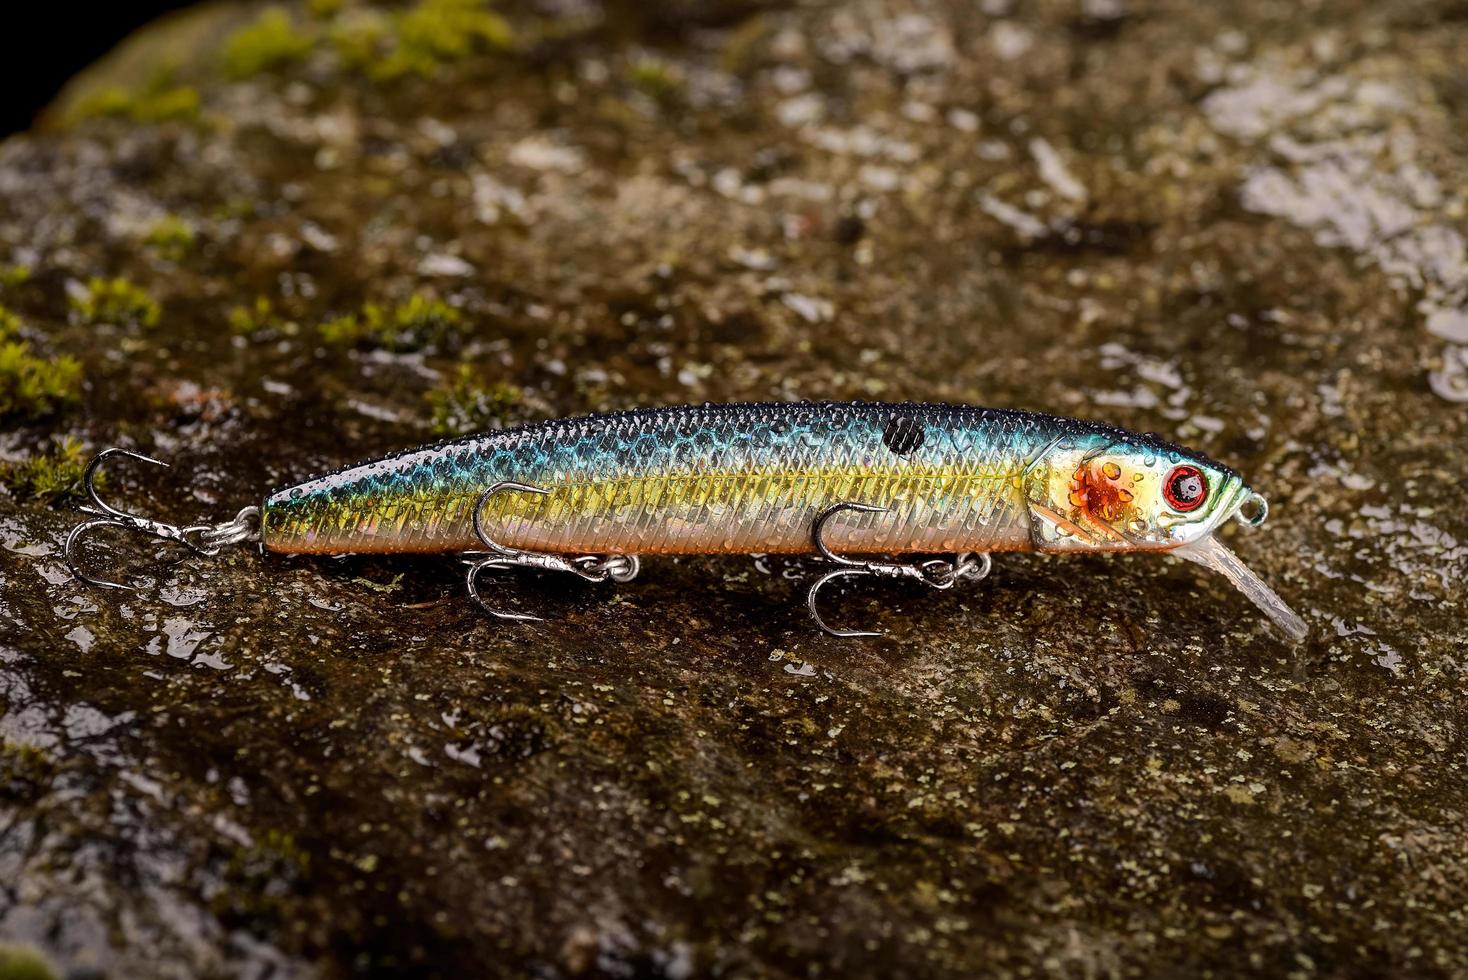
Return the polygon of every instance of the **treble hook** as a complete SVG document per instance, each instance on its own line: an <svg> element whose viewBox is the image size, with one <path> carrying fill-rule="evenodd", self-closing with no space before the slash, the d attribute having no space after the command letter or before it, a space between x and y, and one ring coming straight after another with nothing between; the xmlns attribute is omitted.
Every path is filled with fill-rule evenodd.
<svg viewBox="0 0 1468 980"><path fill-rule="evenodd" d="M868 638L882 635L881 631L839 630L828 625L818 611L817 596L825 585L839 578L869 576L914 579L934 589L945 590L953 587L961 579L982 580L992 570L992 560L987 553L956 555L952 560L936 559L915 563L865 561L848 558L833 551L825 540L825 526L837 514L848 511L858 513L889 513L893 508L852 502L842 502L829 507L820 513L812 524L812 544L822 557L840 566L825 574L812 585L807 596L807 604L810 614L818 627L829 635L840 638Z"/></svg>
<svg viewBox="0 0 1468 980"><path fill-rule="evenodd" d="M477 578L483 570L503 570L516 567L571 573L588 582L603 582L609 580L619 583L629 582L640 573L640 561L636 555L587 555L571 558L551 553L522 550L499 544L490 537L483 524L483 509L490 498L501 492L523 492L545 495L551 491L539 487L512 481L498 481L479 495L471 515L473 528L478 539L490 553L488 557L471 562L466 575L466 590L485 612L499 619L516 622L541 622L543 618L532 614L507 611L491 607L479 593Z"/></svg>
<svg viewBox="0 0 1468 980"><path fill-rule="evenodd" d="M89 462L83 473L82 484L92 504L80 507L80 512L99 516L75 526L66 538L63 549L63 561L76 580L92 586L134 591L138 587L90 575L77 567L75 553L78 544L92 530L107 527L115 527L181 545L197 555L214 556L227 546L254 540L258 537L259 509L253 506L244 507L233 520L217 524L201 524L181 526L155 520L114 507L102 499L96 485L97 474L104 461L113 456L123 456L167 468L169 463L124 448L112 447L98 452Z"/></svg>

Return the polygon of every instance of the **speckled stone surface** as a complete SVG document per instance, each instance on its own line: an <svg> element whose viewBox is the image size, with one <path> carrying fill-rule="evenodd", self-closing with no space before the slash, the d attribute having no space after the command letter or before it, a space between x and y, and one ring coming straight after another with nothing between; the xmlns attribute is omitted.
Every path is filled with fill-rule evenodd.
<svg viewBox="0 0 1468 980"><path fill-rule="evenodd" d="M837 599L841 617L881 623L885 639L845 643L814 634L800 602L808 563L690 558L649 562L637 583L598 591L530 577L501 596L551 618L536 628L486 622L462 596L461 568L449 559L269 559L249 551L161 566L128 551L152 584L136 594L97 593L71 583L58 556L75 505L0 495L0 940L38 947L62 973L115 977L560 976L1464 976L1468 961L1468 764L1465 760L1468 400L1468 24L1456 2L1198 4L1176 1L617 4L607 10L546 0L500 7L514 41L397 79L343 62L349 24L401 25L358 5L287 8L310 50L230 81L218 64L256 9L217 3L151 29L79 82L39 131L0 143L0 264L31 271L0 291L33 351L80 358L86 383L75 407L0 423L0 461L34 457L57 436L139 448L178 465L113 471L111 492L148 512L222 519L269 488L433 438L435 412L463 397L504 422L643 405L792 398L948 400L1088 416L1188 443L1237 468L1272 500L1269 524L1228 542L1309 619L1313 639L1290 649L1225 582L1173 559L1005 557L982 585L938 595L878 586ZM159 318L96 315L86 283L123 276L158 303Z"/></svg>

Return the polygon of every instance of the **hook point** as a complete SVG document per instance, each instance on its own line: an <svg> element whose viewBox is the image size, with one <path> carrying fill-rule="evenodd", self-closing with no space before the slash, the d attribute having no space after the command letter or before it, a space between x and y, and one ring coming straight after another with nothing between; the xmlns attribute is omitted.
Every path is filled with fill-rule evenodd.
<svg viewBox="0 0 1468 980"><path fill-rule="evenodd" d="M82 538L91 531L106 527L115 527L165 541L177 543L197 554L212 555L226 545L258 539L258 529L249 523L259 516L255 507L244 508L234 520L215 525L180 526L141 516L110 505L101 497L96 485L99 468L110 458L120 456L167 468L171 464L141 453L119 447L110 447L97 452L88 463L83 474L83 485L91 504L82 506L79 510L94 517L74 527L67 537L63 549L63 559L68 569L77 580L93 586L136 591L136 587L87 574L76 565L75 551ZM200 535L202 544L192 539Z"/></svg>

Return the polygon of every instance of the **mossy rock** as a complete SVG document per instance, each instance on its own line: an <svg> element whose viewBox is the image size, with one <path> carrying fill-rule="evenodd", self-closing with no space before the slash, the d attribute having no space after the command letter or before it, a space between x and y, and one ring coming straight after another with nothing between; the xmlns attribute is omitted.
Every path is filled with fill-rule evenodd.
<svg viewBox="0 0 1468 980"><path fill-rule="evenodd" d="M30 947L0 943L0 980L60 980L60 974L51 963L40 951Z"/></svg>
<svg viewBox="0 0 1468 980"><path fill-rule="evenodd" d="M1467 960L1462 622L1465 618L1468 340L1462 332L1466 22L1442 4L1142 5L894 0L878 4L301 1L208 4L145 29L68 88L41 128L0 145L0 473L0 870L0 913L69 975L107 964L116 976L586 976L1456 975ZM200 555L113 527L89 533L76 558L137 591L83 589L62 561L88 453L122 445L174 465L111 458L104 497L121 509L182 524L225 520L270 492L336 467L472 430L642 405L823 398L952 401L1082 415L1183 441L1239 469L1272 503L1268 525L1228 542L1308 618L1311 639L1287 647L1226 582L1163 556L996 556L991 577L938 593L872 581L832 595L832 619L880 626L886 636L844 645L811 630L802 602L816 565L799 560L649 556L636 583L594 586L531 575L481 574L493 605L543 617L539 624L490 622L466 598L457 556Z"/></svg>

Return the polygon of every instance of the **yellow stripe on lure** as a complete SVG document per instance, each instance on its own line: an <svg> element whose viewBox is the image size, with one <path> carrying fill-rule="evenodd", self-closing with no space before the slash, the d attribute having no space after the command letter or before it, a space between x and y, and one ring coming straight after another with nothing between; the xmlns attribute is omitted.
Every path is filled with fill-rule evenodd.
<svg viewBox="0 0 1468 980"><path fill-rule="evenodd" d="M988 574L991 552L1168 551L1220 572L1252 599L1293 641L1306 637L1306 626L1273 591L1216 539L1215 531L1232 517L1257 527L1268 507L1235 471L1192 450L1103 424L1028 412L928 404L773 403L672 407L555 420L454 440L358 464L278 491L223 524L179 527L129 514L102 502L92 483L98 465L112 453L159 462L126 450L105 450L88 466L87 487L97 517L74 528L64 552L74 575L94 585L124 587L80 572L73 561L75 545L91 527L120 526L183 544L206 555L232 544L257 541L268 551L313 554L455 552L472 556L467 585L477 600L480 573L519 566L565 571L590 580L630 581L643 554L815 553L832 563L807 596L812 614L825 631L844 636L874 634L831 629L821 619L814 600L822 585L840 577L875 575L913 579L941 589ZM916 561L855 559L849 555L939 554L957 557ZM504 619L535 618L488 609Z"/></svg>

